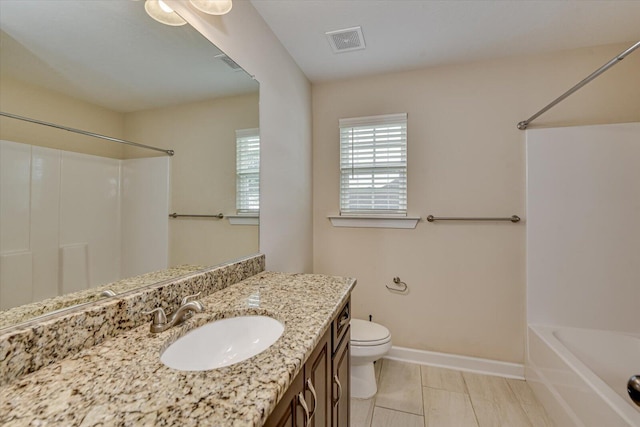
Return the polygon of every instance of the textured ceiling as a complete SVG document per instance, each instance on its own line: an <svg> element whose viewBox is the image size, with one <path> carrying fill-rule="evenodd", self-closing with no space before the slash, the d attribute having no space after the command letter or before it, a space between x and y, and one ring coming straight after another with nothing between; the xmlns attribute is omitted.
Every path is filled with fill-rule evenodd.
<svg viewBox="0 0 640 427"><path fill-rule="evenodd" d="M530 0L451 0L445 1L423 0L251 0L253 4L307 76L313 82L455 63L640 40L640 1ZM366 45L365 50L333 54L324 32L355 26L362 26Z"/></svg>

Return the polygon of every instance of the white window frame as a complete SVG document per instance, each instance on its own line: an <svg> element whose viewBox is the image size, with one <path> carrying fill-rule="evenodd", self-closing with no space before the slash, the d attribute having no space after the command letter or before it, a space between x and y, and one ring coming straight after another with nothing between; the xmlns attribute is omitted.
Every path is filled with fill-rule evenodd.
<svg viewBox="0 0 640 427"><path fill-rule="evenodd" d="M257 128L236 130L236 213L240 216L255 216L259 215L259 182L260 142L259 129Z"/></svg>
<svg viewBox="0 0 640 427"><path fill-rule="evenodd" d="M340 216L376 216L407 217L407 113L340 119ZM387 187L387 184L397 185L396 189ZM377 203L376 198L381 199Z"/></svg>

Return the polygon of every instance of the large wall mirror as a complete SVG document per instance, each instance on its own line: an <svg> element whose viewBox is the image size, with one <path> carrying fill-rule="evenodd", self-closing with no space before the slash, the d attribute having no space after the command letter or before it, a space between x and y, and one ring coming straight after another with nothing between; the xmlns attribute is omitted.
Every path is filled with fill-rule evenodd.
<svg viewBox="0 0 640 427"><path fill-rule="evenodd" d="M146 14L143 1L37 1L1 0L0 5L0 112L159 148L151 150L110 141L13 117L0 116L0 330L46 313L116 294L250 255L258 252L259 136L258 83L188 24L174 28L155 21ZM172 157L162 150L174 150Z"/></svg>

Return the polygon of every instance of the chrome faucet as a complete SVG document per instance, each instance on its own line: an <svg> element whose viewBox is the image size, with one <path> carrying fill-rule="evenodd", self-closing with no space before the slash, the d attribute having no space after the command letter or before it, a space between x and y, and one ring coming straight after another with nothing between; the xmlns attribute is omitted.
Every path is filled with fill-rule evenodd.
<svg viewBox="0 0 640 427"><path fill-rule="evenodd" d="M204 308L201 302L196 300L190 300L188 299L198 297L200 293L188 296L182 299L180 307L172 314L168 318L164 310L160 307L144 313L145 314L154 314L150 330L153 333L157 333L162 332L172 327L180 324L192 316L197 312L202 312Z"/></svg>
<svg viewBox="0 0 640 427"><path fill-rule="evenodd" d="M113 290L109 289L105 289L107 290L103 290L99 295L99 297L111 297L116 295L116 294Z"/></svg>

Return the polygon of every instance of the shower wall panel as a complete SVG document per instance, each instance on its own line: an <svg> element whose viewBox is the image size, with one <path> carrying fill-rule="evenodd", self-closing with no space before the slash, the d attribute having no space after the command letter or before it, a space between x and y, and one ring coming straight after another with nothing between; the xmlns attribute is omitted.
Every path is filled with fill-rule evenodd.
<svg viewBox="0 0 640 427"><path fill-rule="evenodd" d="M560 325L640 333L640 323L637 318L637 307L640 300L640 224L640 123L619 124L527 130L527 307L529 323Z"/></svg>
<svg viewBox="0 0 640 427"><path fill-rule="evenodd" d="M0 141L0 310L111 282L135 274L166 268L168 247L168 158L141 159L126 161L58 150L7 141ZM123 263L123 254L134 258ZM122 214L130 216L123 221ZM123 194L127 195L123 203Z"/></svg>
<svg viewBox="0 0 640 427"><path fill-rule="evenodd" d="M30 302L33 296L32 276L33 258L30 241L31 193L31 168L32 164L31 147L26 145L0 141L0 284L0 309L8 308Z"/></svg>
<svg viewBox="0 0 640 427"><path fill-rule="evenodd" d="M156 157L154 158L128 159L122 161L122 277L128 277L152 271L162 270L168 268L169 186L169 157Z"/></svg>
<svg viewBox="0 0 640 427"><path fill-rule="evenodd" d="M70 271L62 271L62 277L76 276L72 271L87 269L88 282L85 288L111 282L119 279L121 262L120 249L120 160L63 151L61 161L60 198L60 246L66 248L63 252L69 261L62 264ZM77 276L71 289L80 287ZM81 245L88 245L86 250L80 249Z"/></svg>
<svg viewBox="0 0 640 427"><path fill-rule="evenodd" d="M56 279L60 276L59 252L60 248L59 237L60 201L61 150L32 146L31 151L32 161L30 189L30 247L33 252L33 279L32 286L33 292L32 299L37 301L57 296L59 291ZM0 281L1 286L5 283Z"/></svg>

